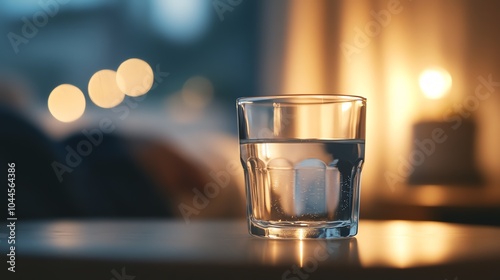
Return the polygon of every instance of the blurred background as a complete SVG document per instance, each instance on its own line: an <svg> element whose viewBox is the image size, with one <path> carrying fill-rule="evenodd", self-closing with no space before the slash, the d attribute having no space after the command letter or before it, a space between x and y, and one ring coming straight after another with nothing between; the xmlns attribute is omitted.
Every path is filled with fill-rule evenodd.
<svg viewBox="0 0 500 280"><path fill-rule="evenodd" d="M360 95L368 98L366 157L362 178L361 218L431 220L479 224L500 225L500 67L499 2L492 0L477 1L451 0L302 1L298 0L162 0L87 1L79 0L5 0L0 3L0 85L1 162L16 162L18 214L20 218L103 217L173 217L187 220L207 218L243 218L245 213L243 172L239 160L236 121L235 99L241 96L336 93ZM88 83L93 74L102 69L116 70L128 58L140 58L151 66L155 77L151 90L142 97L128 97L114 108L106 109L97 106L88 98ZM59 121L49 112L47 104L51 91L60 84L73 84L85 94L85 112L79 119L67 123Z"/></svg>

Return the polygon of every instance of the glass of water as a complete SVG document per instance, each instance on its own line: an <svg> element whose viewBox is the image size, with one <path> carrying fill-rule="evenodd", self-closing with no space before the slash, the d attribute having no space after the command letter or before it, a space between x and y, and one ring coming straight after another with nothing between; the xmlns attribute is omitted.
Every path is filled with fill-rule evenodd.
<svg viewBox="0 0 500 280"><path fill-rule="evenodd" d="M240 157L245 175L247 206L247 216L250 235L272 238L293 238L297 239L350 237L357 234L359 213L360 180L362 167L364 162L366 101L363 97L343 95L291 95L285 96L247 97L237 99Z"/></svg>

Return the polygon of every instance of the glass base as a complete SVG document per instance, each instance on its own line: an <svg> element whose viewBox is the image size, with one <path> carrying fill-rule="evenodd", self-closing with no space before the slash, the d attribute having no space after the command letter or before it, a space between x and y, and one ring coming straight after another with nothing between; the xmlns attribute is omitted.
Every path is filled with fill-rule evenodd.
<svg viewBox="0 0 500 280"><path fill-rule="evenodd" d="M274 239L330 239L352 237L356 235L358 230L357 222L298 222L290 223L280 222L276 223L270 222L262 222L249 220L249 231L252 236Z"/></svg>

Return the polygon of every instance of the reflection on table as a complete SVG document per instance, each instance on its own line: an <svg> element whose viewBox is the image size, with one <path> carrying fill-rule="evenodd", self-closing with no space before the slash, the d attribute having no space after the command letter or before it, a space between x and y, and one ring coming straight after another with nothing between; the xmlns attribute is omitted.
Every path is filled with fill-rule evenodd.
<svg viewBox="0 0 500 280"><path fill-rule="evenodd" d="M328 240L270 240L250 237L244 221L203 221L187 224L182 221L154 220L146 221L102 221L23 222L18 225L18 275L35 276L40 271L45 275L75 279L113 278L112 272L121 270L140 279L190 279L200 277L210 277L242 279L311 279L336 276L357 279L455 279L475 279L479 271L484 279L498 279L500 258L500 227L468 226L435 222L395 221L361 221L359 235L355 238Z"/></svg>

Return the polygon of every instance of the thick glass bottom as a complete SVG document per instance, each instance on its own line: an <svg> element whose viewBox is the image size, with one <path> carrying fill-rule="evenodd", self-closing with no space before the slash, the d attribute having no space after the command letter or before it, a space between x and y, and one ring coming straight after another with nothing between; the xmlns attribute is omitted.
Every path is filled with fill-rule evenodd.
<svg viewBox="0 0 500 280"><path fill-rule="evenodd" d="M266 222L249 219L249 233L254 236L275 239L330 239L352 237L356 235L358 230L358 226L357 222L344 221L340 222L316 222L318 221L310 222L306 221L294 222Z"/></svg>

